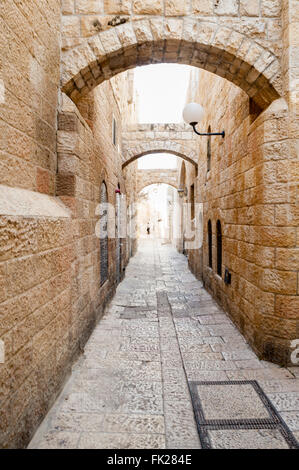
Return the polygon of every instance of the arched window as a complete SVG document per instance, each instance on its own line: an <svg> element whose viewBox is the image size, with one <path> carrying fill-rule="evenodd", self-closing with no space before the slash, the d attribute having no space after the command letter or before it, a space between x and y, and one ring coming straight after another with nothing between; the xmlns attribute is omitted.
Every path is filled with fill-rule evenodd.
<svg viewBox="0 0 299 470"><path fill-rule="evenodd" d="M108 204L107 187L104 181L103 183L102 181L100 197L100 201L101 205L104 204L101 208L100 231L100 281L101 287L108 278L108 211L107 202Z"/></svg>
<svg viewBox="0 0 299 470"><path fill-rule="evenodd" d="M221 224L220 220L217 220L216 228L217 238L217 274L220 276L222 276L222 235Z"/></svg>
<svg viewBox="0 0 299 470"><path fill-rule="evenodd" d="M211 220L209 220L208 223L208 263L210 268L212 268L212 227Z"/></svg>
<svg viewBox="0 0 299 470"><path fill-rule="evenodd" d="M207 172L209 172L211 168L211 136L208 136L207 139ZM211 131L211 126L209 125L208 129L208 133L212 132Z"/></svg>

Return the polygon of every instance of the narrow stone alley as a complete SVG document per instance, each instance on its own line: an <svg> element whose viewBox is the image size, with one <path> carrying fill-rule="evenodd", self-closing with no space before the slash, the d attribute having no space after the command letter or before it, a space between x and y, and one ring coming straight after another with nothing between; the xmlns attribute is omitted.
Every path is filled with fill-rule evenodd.
<svg viewBox="0 0 299 470"><path fill-rule="evenodd" d="M104 316L95 329L61 394L30 443L29 448L95 448L99 449L152 448L188 449L209 448L296 448L299 437L299 379L294 368L284 368L258 359L228 317L194 276L189 271L186 258L169 245L161 245L153 241L144 241L128 265L125 278L118 287L116 294L107 308Z"/></svg>

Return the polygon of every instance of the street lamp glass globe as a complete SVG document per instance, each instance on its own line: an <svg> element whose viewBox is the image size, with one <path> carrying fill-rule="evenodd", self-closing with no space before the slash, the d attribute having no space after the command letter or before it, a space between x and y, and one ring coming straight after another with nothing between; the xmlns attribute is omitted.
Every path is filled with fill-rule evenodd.
<svg viewBox="0 0 299 470"><path fill-rule="evenodd" d="M196 103L190 103L185 106L185 107L183 111L183 117L184 121L188 124L193 123L197 123L203 118L204 114L204 110L202 106L200 104Z"/></svg>

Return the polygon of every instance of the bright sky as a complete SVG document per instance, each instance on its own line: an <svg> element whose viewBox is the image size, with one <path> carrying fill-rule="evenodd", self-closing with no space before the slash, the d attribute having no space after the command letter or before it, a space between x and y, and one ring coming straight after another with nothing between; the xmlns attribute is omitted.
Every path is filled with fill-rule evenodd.
<svg viewBox="0 0 299 470"><path fill-rule="evenodd" d="M183 122L182 113L186 100L186 96L191 67L189 66L174 64L158 64L139 67L135 68L135 77L134 84L139 96L139 123L178 123Z"/></svg>
<svg viewBox="0 0 299 470"><path fill-rule="evenodd" d="M174 155L169 154L165 153L159 153L155 154L151 154L143 156L138 159L138 168L141 169L175 169L177 166L177 157Z"/></svg>
<svg viewBox="0 0 299 470"><path fill-rule="evenodd" d="M182 112L186 102L186 95L189 82L191 67L183 65L173 64L159 64L139 67L135 69L134 85L139 97L139 114L138 118L140 123L183 123ZM138 159L138 168L142 169L169 168L176 168L177 162L176 157L168 154L152 154Z"/></svg>

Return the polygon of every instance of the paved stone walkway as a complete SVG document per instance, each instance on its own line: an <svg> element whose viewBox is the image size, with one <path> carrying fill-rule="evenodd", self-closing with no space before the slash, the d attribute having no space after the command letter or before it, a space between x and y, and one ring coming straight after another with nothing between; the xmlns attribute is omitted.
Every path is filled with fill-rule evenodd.
<svg viewBox="0 0 299 470"><path fill-rule="evenodd" d="M201 447L189 391L188 382L199 399L205 419L214 425L202 428L202 442L215 448L288 448L282 429L270 416L264 401L250 382L255 379L295 436L299 440L299 368L284 369L270 363L259 361L232 323L188 269L186 258L169 246L160 246L151 242L144 242L127 268L126 277L118 287L115 297L87 343L84 354L75 366L71 377L29 446L35 448L167 448L185 449ZM264 426L243 426L240 420L238 430L229 425L223 428L221 420L260 419ZM246 381L237 384L227 381Z"/></svg>

